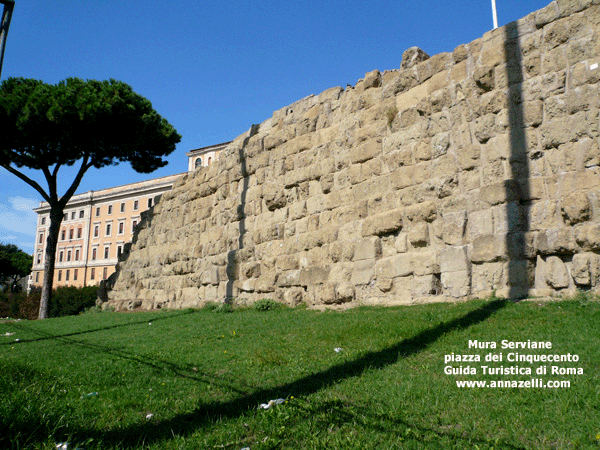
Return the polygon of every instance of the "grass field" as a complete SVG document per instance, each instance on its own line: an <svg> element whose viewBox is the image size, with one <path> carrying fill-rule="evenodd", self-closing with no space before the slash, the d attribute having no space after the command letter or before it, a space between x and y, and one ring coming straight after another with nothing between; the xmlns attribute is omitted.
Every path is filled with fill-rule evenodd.
<svg viewBox="0 0 600 450"><path fill-rule="evenodd" d="M600 448L600 303L585 299L546 303L531 301L514 303L497 300L391 308L360 308L352 310L320 312L306 309L236 310L228 314L211 309L129 313L97 313L40 321L0 321L0 449L51 449L68 442L68 449L408 449L549 449ZM457 381L533 380L570 382L570 387L458 388ZM578 362L508 362L509 352L525 355L578 355ZM511 342L552 342L552 349L501 349L502 339ZM483 375L483 366L529 369L533 374ZM476 375L445 374L445 366L476 368ZM481 362L444 362L463 354L480 355ZM469 348L469 341L497 342L497 349ZM503 362L485 362L485 355L503 353ZM266 409L259 406L279 398L285 400ZM539 366L548 366L546 375L534 373ZM561 368L560 374L551 374L552 366ZM583 373L563 373L567 367Z"/></svg>

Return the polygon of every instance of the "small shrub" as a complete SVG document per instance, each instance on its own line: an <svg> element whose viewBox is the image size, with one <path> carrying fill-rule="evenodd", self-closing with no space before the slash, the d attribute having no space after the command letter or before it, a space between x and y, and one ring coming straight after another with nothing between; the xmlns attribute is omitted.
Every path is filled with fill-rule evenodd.
<svg viewBox="0 0 600 450"><path fill-rule="evenodd" d="M267 311L282 308L284 307L284 305L280 303L270 299L262 299L257 301L253 304L253 308L257 311Z"/></svg>
<svg viewBox="0 0 600 450"><path fill-rule="evenodd" d="M17 319L35 320L38 316L39 311L40 293L35 291L30 294L23 292L13 293L15 292L0 292L0 317L9 317Z"/></svg>
<svg viewBox="0 0 600 450"><path fill-rule="evenodd" d="M48 313L49 317L60 317L79 314L88 308L95 306L97 298L97 294L98 288L95 286L91 286L79 288L71 286L64 286L54 290L49 303Z"/></svg>
<svg viewBox="0 0 600 450"><path fill-rule="evenodd" d="M207 302L203 307L202 309L205 310L214 312L219 313L229 313L233 312L233 306L229 303Z"/></svg>
<svg viewBox="0 0 600 450"><path fill-rule="evenodd" d="M398 113L398 109L394 106L395 107L391 107L386 110L387 124L390 128L394 120Z"/></svg>

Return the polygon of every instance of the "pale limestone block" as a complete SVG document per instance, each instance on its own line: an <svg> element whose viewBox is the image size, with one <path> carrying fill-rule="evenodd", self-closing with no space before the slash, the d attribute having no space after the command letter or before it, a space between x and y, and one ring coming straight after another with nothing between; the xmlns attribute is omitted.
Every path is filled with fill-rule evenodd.
<svg viewBox="0 0 600 450"><path fill-rule="evenodd" d="M600 250L600 224L594 224L584 224L576 228L575 229L575 239L577 243L581 247L586 250Z"/></svg>
<svg viewBox="0 0 600 450"><path fill-rule="evenodd" d="M462 245L465 234L467 221L467 215L466 211L460 211L458 212L444 213L442 219L442 238L445 243L451 245Z"/></svg>
<svg viewBox="0 0 600 450"><path fill-rule="evenodd" d="M431 275L417 276L413 277L412 282L412 286L411 295L413 298L418 297L423 297L435 295L439 295L442 291L441 282L439 277L433 274L429 274Z"/></svg>
<svg viewBox="0 0 600 450"><path fill-rule="evenodd" d="M468 215L467 236L468 240L472 240L481 235L490 235L494 233L492 213L491 208L470 212Z"/></svg>
<svg viewBox="0 0 600 450"><path fill-rule="evenodd" d="M398 254L399 253L406 253L408 250L408 242L407 238L408 236L406 232L400 232L397 237L396 235L395 242L395 248Z"/></svg>
<svg viewBox="0 0 600 450"><path fill-rule="evenodd" d="M471 279L469 271L454 271L452 272L442 272L441 277L441 283L445 293L455 298L467 297L471 291Z"/></svg>
<svg viewBox="0 0 600 450"><path fill-rule="evenodd" d="M563 218L568 225L572 225L589 220L590 216L590 204L587 193L581 191L575 192L567 196L563 199L561 207Z"/></svg>
<svg viewBox="0 0 600 450"><path fill-rule="evenodd" d="M302 288L289 288L284 291L283 296L284 301L287 305L292 306L296 306L303 302L303 296L304 292Z"/></svg>
<svg viewBox="0 0 600 450"><path fill-rule="evenodd" d="M504 273L504 264L501 262L492 262L494 263L472 264L472 285L474 293L497 290L502 288L505 286Z"/></svg>
<svg viewBox="0 0 600 450"><path fill-rule="evenodd" d="M429 243L429 233L428 224L425 222L419 222L410 226L408 232L408 239L413 247L426 247Z"/></svg>
<svg viewBox="0 0 600 450"><path fill-rule="evenodd" d="M505 235L488 234L479 236L472 241L471 260L474 263L480 263L499 261L505 254L504 250L506 246Z"/></svg>
<svg viewBox="0 0 600 450"><path fill-rule="evenodd" d="M414 222L422 222L420 221L433 222L437 217L437 210L435 202L431 201L427 201L419 204L409 206L405 210L408 219Z"/></svg>
<svg viewBox="0 0 600 450"><path fill-rule="evenodd" d="M355 289L352 283L346 282L342 282L337 284L335 288L335 295L336 303L345 303L353 301L355 297Z"/></svg>
<svg viewBox="0 0 600 450"><path fill-rule="evenodd" d="M392 257L384 258L377 260L374 265L377 278L388 279L392 279L398 277L403 277L412 274L414 269L410 254L399 254Z"/></svg>
<svg viewBox="0 0 600 450"><path fill-rule="evenodd" d="M353 263L352 268L351 283L354 285L360 285L369 284L375 275L375 260L361 260Z"/></svg>
<svg viewBox="0 0 600 450"><path fill-rule="evenodd" d="M354 245L353 261L357 261L369 259L374 259L378 258L381 254L381 240L377 237L367 237L356 242Z"/></svg>
<svg viewBox="0 0 600 450"><path fill-rule="evenodd" d="M383 235L393 233L403 228L403 210L399 209L393 209L393 210L371 216L365 218L362 224L362 236Z"/></svg>
<svg viewBox="0 0 600 450"><path fill-rule="evenodd" d="M427 250L425 251L415 251L408 253L413 269L414 275L419 276L435 274L440 274L440 255L438 250Z"/></svg>
<svg viewBox="0 0 600 450"><path fill-rule="evenodd" d="M555 228L543 230L537 233L534 244L538 253L543 255L560 254L572 254L575 250L575 234L572 228L565 227L563 228Z"/></svg>
<svg viewBox="0 0 600 450"><path fill-rule="evenodd" d="M470 266L467 254L467 246L447 246L440 250L440 268L442 273L461 271L469 271Z"/></svg>
<svg viewBox="0 0 600 450"><path fill-rule="evenodd" d="M559 257L555 256L551 256L546 259L546 278L547 284L551 287L555 289L561 289L569 287L570 281L570 277L567 268L565 264Z"/></svg>

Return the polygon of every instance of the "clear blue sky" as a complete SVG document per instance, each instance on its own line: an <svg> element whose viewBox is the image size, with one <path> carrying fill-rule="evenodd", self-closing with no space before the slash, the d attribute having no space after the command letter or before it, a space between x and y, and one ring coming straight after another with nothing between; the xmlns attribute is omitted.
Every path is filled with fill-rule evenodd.
<svg viewBox="0 0 600 450"><path fill-rule="evenodd" d="M78 190L84 192L187 171L186 151L231 140L271 116L274 111L311 94L317 94L331 87L353 85L369 71L399 68L403 51L410 46L419 46L430 55L453 50L457 45L471 42L492 28L491 0L417 1L387 0L277 0L188 0L168 1L146 0L16 0L5 53L1 79L13 76L33 78L54 84L68 77L88 79L117 79L127 83L153 103L154 108L176 128L183 137L167 166L149 175L137 174L126 164L87 172ZM16 244L25 251L32 253L36 218L31 209L42 199L35 190L0 167L0 242ZM547 5L551 0L496 0L500 27ZM64 176L70 185L73 173L65 172Z"/></svg>

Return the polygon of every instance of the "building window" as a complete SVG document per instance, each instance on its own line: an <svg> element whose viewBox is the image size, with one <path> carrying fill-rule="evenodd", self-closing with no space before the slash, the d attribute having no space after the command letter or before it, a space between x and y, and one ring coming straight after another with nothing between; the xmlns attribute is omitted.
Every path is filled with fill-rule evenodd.
<svg viewBox="0 0 600 450"><path fill-rule="evenodd" d="M37 258L37 264L41 264L41 258L42 260L41 256L42 257L41 253L38 253Z"/></svg>
<svg viewBox="0 0 600 450"><path fill-rule="evenodd" d="M64 254L62 250L60 253L59 251L59 262L62 262L63 260Z"/></svg>
<svg viewBox="0 0 600 450"><path fill-rule="evenodd" d="M108 210L107 214L110 215L112 214L112 205L108 205Z"/></svg>
<svg viewBox="0 0 600 450"><path fill-rule="evenodd" d="M132 223L132 231L133 233L136 227L138 222L136 221L138 220L133 220Z"/></svg>
<svg viewBox="0 0 600 450"><path fill-rule="evenodd" d="M75 230L71 229L69 231L69 238L71 241L74 237L74 231Z"/></svg>
<svg viewBox="0 0 600 450"><path fill-rule="evenodd" d="M80 220L82 218L84 218L84 210L80 210L79 215Z"/></svg>
<svg viewBox="0 0 600 450"><path fill-rule="evenodd" d="M61 240L64 240L62 241L66 240L66 230L62 230L61 235Z"/></svg>
<svg viewBox="0 0 600 450"><path fill-rule="evenodd" d="M95 279L95 268L91 268L90 279L93 280Z"/></svg>
<svg viewBox="0 0 600 450"><path fill-rule="evenodd" d="M35 278L35 282L38 283L39 281L39 276L40 272L36 272Z"/></svg>
<svg viewBox="0 0 600 450"><path fill-rule="evenodd" d="M63 217L63 220L66 220L64 221L68 220L68 213L65 213Z"/></svg>
<svg viewBox="0 0 600 450"><path fill-rule="evenodd" d="M109 257L109 247L105 247L104 250L104 259L108 259Z"/></svg>
<svg viewBox="0 0 600 450"><path fill-rule="evenodd" d="M151 208L152 206L152 198L148 198L147 202L148 208Z"/></svg>
<svg viewBox="0 0 600 450"><path fill-rule="evenodd" d="M70 271L71 270L67 269L65 275L65 281L69 281Z"/></svg>
<svg viewBox="0 0 600 450"><path fill-rule="evenodd" d="M97 225L95 225L94 230L94 237L98 237L99 235L99 226Z"/></svg>
<svg viewBox="0 0 600 450"><path fill-rule="evenodd" d="M78 249L76 250L75 251L75 261L79 261L80 254L80 250Z"/></svg>
<svg viewBox="0 0 600 450"><path fill-rule="evenodd" d="M99 217L100 215L100 211L101 211L100 207L97 207L95 213L96 217Z"/></svg>
<svg viewBox="0 0 600 450"><path fill-rule="evenodd" d="M42 232L39 236L39 244L42 244L43 242L43 236L44 236Z"/></svg>
<svg viewBox="0 0 600 450"><path fill-rule="evenodd" d="M74 210L71 214L71 220L75 220L76 216L76 212Z"/></svg>
<svg viewBox="0 0 600 450"><path fill-rule="evenodd" d="M80 226L77 231L77 238L80 239L82 238L82 229Z"/></svg>
<svg viewBox="0 0 600 450"><path fill-rule="evenodd" d="M106 236L110 236L111 234L111 223L108 223L106 226Z"/></svg>
<svg viewBox="0 0 600 450"><path fill-rule="evenodd" d="M120 212L123 213L125 212L125 204L124 202L120 204Z"/></svg>
<svg viewBox="0 0 600 450"><path fill-rule="evenodd" d="M136 200L135 199L133 209L136 210L138 210L139 206L139 202L140 201Z"/></svg>
<svg viewBox="0 0 600 450"><path fill-rule="evenodd" d="M195 160L194 167L196 169L202 166L202 159L200 158L198 158Z"/></svg>
<svg viewBox="0 0 600 450"><path fill-rule="evenodd" d="M125 222L121 221L123 222L119 222L118 229L118 234L120 235L124 234L124 228Z"/></svg>
<svg viewBox="0 0 600 450"><path fill-rule="evenodd" d="M71 251L67 251L67 262L71 261L71 253L72 255Z"/></svg>
<svg viewBox="0 0 600 450"><path fill-rule="evenodd" d="M73 278L74 281L77 281L78 275L78 269L74 269Z"/></svg>
<svg viewBox="0 0 600 450"><path fill-rule="evenodd" d="M92 258L90 259L95 260L96 260L97 256L97 248L93 248L92 251Z"/></svg>
<svg viewBox="0 0 600 450"><path fill-rule="evenodd" d="M62 277L62 272L60 269L58 272L58 281L61 281Z"/></svg>
<svg viewBox="0 0 600 450"><path fill-rule="evenodd" d="M41 217L41 225L45 225L46 219L45 217Z"/></svg>
<svg viewBox="0 0 600 450"><path fill-rule="evenodd" d="M122 246L120 245L118 246L117 247L117 256L119 259L122 253Z"/></svg>
<svg viewBox="0 0 600 450"><path fill-rule="evenodd" d="M103 279L106 280L107 278L107 269L105 266L103 269Z"/></svg>

